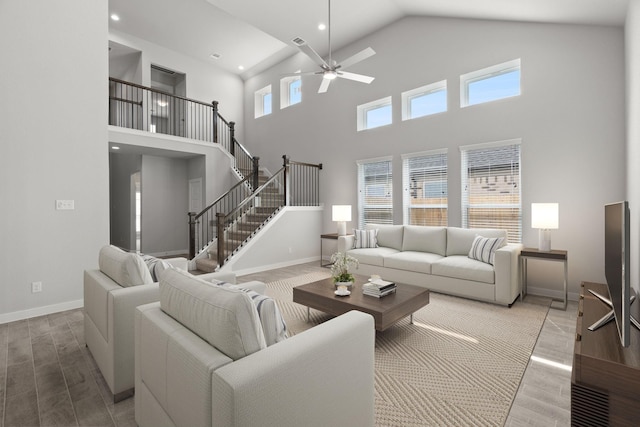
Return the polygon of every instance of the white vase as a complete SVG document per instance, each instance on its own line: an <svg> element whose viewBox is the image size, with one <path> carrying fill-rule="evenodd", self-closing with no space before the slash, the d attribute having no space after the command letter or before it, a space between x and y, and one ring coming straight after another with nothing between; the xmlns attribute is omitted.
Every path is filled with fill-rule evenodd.
<svg viewBox="0 0 640 427"><path fill-rule="evenodd" d="M352 280L347 282L335 282L335 286L337 290L340 286L345 286L346 288L350 290L350 289L353 284Z"/></svg>

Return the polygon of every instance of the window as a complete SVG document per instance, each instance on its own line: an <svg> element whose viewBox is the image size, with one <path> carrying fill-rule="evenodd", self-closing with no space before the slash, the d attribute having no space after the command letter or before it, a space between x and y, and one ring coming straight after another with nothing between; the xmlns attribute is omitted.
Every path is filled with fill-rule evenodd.
<svg viewBox="0 0 640 427"><path fill-rule="evenodd" d="M403 224L415 225L447 226L447 208L448 198L447 193L448 189L447 182L447 149L420 153L403 155Z"/></svg>
<svg viewBox="0 0 640 427"><path fill-rule="evenodd" d="M466 228L499 228L508 230L508 242L521 243L522 231L520 153L520 139L500 142L461 147L462 191L462 225Z"/></svg>
<svg viewBox="0 0 640 427"><path fill-rule="evenodd" d="M405 92L401 93L402 103L402 119L403 121L447 111L447 89L446 80L445 80Z"/></svg>
<svg viewBox="0 0 640 427"><path fill-rule="evenodd" d="M358 227L363 229L366 224L372 223L379 224L393 224L392 183L392 158L385 158L360 161L357 163L358 169Z"/></svg>
<svg viewBox="0 0 640 427"><path fill-rule="evenodd" d="M391 97L386 97L369 103L357 106L357 130L360 131L374 128L391 124L392 122L392 104Z"/></svg>
<svg viewBox="0 0 640 427"><path fill-rule="evenodd" d="M254 101L255 105L255 118L258 118L267 115L271 114L272 110L272 94L271 85L269 85L255 92L255 97Z"/></svg>
<svg viewBox="0 0 640 427"><path fill-rule="evenodd" d="M521 69L520 59L517 59L480 70L465 74L460 77L461 106L464 107L520 95L521 91L520 79L521 75L520 71Z"/></svg>
<svg viewBox="0 0 640 427"><path fill-rule="evenodd" d="M281 79L280 84L281 109L285 108L289 106L294 105L301 102L301 85L302 81L300 76L290 76Z"/></svg>

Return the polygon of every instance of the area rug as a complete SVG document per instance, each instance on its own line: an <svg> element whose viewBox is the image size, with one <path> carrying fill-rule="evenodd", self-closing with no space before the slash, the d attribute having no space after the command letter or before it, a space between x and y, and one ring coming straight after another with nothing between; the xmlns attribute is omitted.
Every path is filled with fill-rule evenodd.
<svg viewBox="0 0 640 427"><path fill-rule="evenodd" d="M375 360L375 410L376 426L503 426L548 311L548 306L517 302L510 308L435 293L431 293L429 304L414 314L414 325L409 324L409 319L403 320L386 331L376 333ZM329 277L329 273L319 272L267 283L267 294L276 299L288 326L290 337L329 319L330 315L311 309L310 323L306 323L307 307L292 302L292 287Z"/></svg>

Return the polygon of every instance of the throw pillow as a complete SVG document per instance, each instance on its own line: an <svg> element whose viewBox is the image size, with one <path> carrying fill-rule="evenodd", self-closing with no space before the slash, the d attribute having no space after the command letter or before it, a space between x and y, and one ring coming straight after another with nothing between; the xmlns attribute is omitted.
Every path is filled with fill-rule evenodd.
<svg viewBox="0 0 640 427"><path fill-rule="evenodd" d="M230 284L226 282L222 282L215 279L210 279L211 283L217 286L230 289L236 289L245 292L251 299L256 308L261 324L267 347L271 345L284 340L288 337L287 326L275 301L271 298L249 289L243 288L241 286Z"/></svg>
<svg viewBox="0 0 640 427"><path fill-rule="evenodd" d="M150 255L142 255L142 258L150 272L152 279L154 283L159 281L160 275L164 270L168 268L173 268L170 264L163 260Z"/></svg>
<svg viewBox="0 0 640 427"><path fill-rule="evenodd" d="M377 237L378 229L362 230L354 229L353 232L355 236L354 249L367 248L374 248L378 247L377 241Z"/></svg>
<svg viewBox="0 0 640 427"><path fill-rule="evenodd" d="M479 235L476 235L469 252L468 257L489 264L494 265L495 251L504 245L505 240L503 237L495 238L486 238Z"/></svg>

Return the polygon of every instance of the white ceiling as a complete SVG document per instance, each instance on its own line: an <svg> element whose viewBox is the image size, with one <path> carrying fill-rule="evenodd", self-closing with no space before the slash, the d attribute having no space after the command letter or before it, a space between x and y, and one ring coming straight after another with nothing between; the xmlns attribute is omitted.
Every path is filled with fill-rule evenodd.
<svg viewBox="0 0 640 427"><path fill-rule="evenodd" d="M109 0L109 14L117 13L121 19L117 22L110 20L110 29L127 33L204 61L209 61L222 68L247 78L297 52L291 41L295 37L302 37L323 56L328 52L327 31L317 30L318 23L327 23L327 0ZM336 50L405 16L430 16L540 22L623 26L629 0L332 0L331 5L331 26L332 50ZM220 59L210 59L212 52L221 55ZM243 65L245 70L239 70L238 65Z"/></svg>

